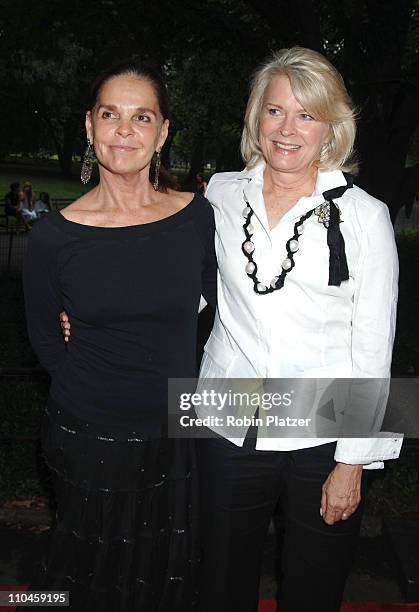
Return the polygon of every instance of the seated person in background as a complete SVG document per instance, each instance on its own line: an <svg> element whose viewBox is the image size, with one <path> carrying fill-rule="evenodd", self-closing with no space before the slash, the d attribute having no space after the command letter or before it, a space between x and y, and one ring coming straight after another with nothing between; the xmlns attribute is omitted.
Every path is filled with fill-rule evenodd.
<svg viewBox="0 0 419 612"><path fill-rule="evenodd" d="M16 218L20 220L23 224L26 230L30 230L30 226L26 220L23 216L20 207L21 203L19 194L21 193L20 186L20 182L15 182L10 185L10 190L5 196L5 213L7 217L11 216Z"/></svg>
<svg viewBox="0 0 419 612"><path fill-rule="evenodd" d="M37 218L36 212L29 207L27 194L26 194L24 189L18 192L19 204L19 208L21 215L22 219L28 224L36 220Z"/></svg>
<svg viewBox="0 0 419 612"><path fill-rule="evenodd" d="M17 216L17 212L19 208L19 198L20 182L15 182L10 185L10 190L5 196L5 214L9 216Z"/></svg>
<svg viewBox="0 0 419 612"><path fill-rule="evenodd" d="M42 217L45 213L51 212L50 195L46 192L40 192L39 199L35 201L34 207L34 211L37 217L38 218Z"/></svg>
<svg viewBox="0 0 419 612"><path fill-rule="evenodd" d="M23 193L23 208L32 211L33 209L33 205L36 199L35 194L33 190L32 184L28 181L26 181L23 185L22 189Z"/></svg>

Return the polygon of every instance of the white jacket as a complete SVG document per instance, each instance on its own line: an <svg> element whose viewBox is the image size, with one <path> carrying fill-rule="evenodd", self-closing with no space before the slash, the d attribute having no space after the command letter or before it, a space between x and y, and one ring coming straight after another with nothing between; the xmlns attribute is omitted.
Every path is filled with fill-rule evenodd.
<svg viewBox="0 0 419 612"><path fill-rule="evenodd" d="M269 229L262 191L264 162L260 162L255 168L242 171L214 174L205 194L214 207L216 226L215 244L219 268L218 277L218 306L213 330L206 345L200 373L201 378L389 378L396 319L398 262L393 229L386 206L357 187L350 188L336 201L341 212L340 230L344 238L350 278L338 287L328 285L329 251L327 244L327 231L314 214L305 222L299 250L294 254L295 266L286 277L284 288L267 295L259 295L254 292L252 281L245 272L246 258L240 248L245 238L243 228L244 193L254 211L253 219L255 251L254 258L258 265L258 279L266 285L281 271L281 264L287 255L285 245L292 236L294 225L301 215L324 202L322 192L347 183L341 171L319 171L314 194L310 197L302 197L280 220L274 228ZM370 468L382 467L382 460L398 457L402 442L401 435L392 434L382 438L342 438L338 440L335 461L362 465ZM289 450L318 445L334 439L315 438L269 439L258 438L256 448L266 450ZM238 445L244 444L242 438L228 438Z"/></svg>

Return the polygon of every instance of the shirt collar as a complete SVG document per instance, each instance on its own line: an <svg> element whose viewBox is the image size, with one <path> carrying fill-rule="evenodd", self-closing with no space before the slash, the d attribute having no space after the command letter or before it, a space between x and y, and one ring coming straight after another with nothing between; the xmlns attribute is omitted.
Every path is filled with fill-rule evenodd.
<svg viewBox="0 0 419 612"><path fill-rule="evenodd" d="M341 170L319 170L317 176L315 188L312 196L322 195L324 192L334 188L346 185L346 180ZM256 165L250 168L245 168L234 178L237 180L241 180L245 179L250 180L263 180L263 175L266 165L264 160L260 160Z"/></svg>
<svg viewBox="0 0 419 612"><path fill-rule="evenodd" d="M324 201L323 193L337 187L346 186L346 180L341 170L319 170L317 176L315 187L312 195L300 198L297 202L283 217L293 219L299 217L309 210L323 203ZM244 187L245 193L254 198L258 195L262 196L263 178L263 173L266 165L264 160L260 160L256 165L251 168L244 168L235 179L242 180L247 184ZM264 226L268 223L262 197L259 197L256 205L255 212Z"/></svg>
<svg viewBox="0 0 419 612"><path fill-rule="evenodd" d="M263 173L266 165L264 160L262 159L254 166L250 168L246 167L235 177L238 180L249 180L247 181L255 180L263 182Z"/></svg>
<svg viewBox="0 0 419 612"><path fill-rule="evenodd" d="M324 171L326 170L319 170L318 173L314 192L313 193L314 196L322 196L323 193L337 187L345 186L347 182L344 175L342 171L338 170Z"/></svg>

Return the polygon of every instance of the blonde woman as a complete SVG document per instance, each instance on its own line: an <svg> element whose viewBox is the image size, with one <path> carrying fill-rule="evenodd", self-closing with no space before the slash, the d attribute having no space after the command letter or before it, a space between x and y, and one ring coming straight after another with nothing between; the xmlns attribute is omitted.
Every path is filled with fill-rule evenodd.
<svg viewBox="0 0 419 612"><path fill-rule="evenodd" d="M385 205L352 184L356 165L351 159L355 134L353 107L340 74L320 53L297 47L276 52L254 75L241 143L245 170L213 175L206 194L214 208L216 223L216 249L218 264L218 306L213 330L205 348L200 378L389 378L395 326L398 268L392 225ZM281 612L338 611L360 528L363 470L381 467L383 460L398 457L401 438L299 438L234 436L223 427L213 427L218 437L199 441L200 477L202 484L202 533L203 537L201 611L225 611L256 612L262 553L270 518L279 500L282 504L285 526L279 605Z"/></svg>

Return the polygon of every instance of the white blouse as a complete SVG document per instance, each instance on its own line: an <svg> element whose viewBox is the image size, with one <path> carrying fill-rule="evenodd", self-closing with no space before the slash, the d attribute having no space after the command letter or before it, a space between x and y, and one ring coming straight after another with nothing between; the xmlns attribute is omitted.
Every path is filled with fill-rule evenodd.
<svg viewBox="0 0 419 612"><path fill-rule="evenodd" d="M263 198L263 173L265 165L263 161L251 170L214 174L205 195L213 205L216 223L215 244L219 268L218 277L218 306L213 330L206 345L200 373L201 378L389 378L396 319L398 262L393 229L386 206L356 186L347 190L341 198L335 199L341 213L340 229L344 239L350 278L339 286L328 286L329 264L329 249L327 243L327 230L314 213L305 223L294 258L295 266L286 276L283 288L267 295L259 295L254 292L252 280L245 271L247 260L241 249L245 236L243 232L245 195L253 210L254 242L259 281L269 287L271 279L281 273L281 264L287 256L285 245L294 232L294 224L303 214L324 202L323 192L347 183L341 171L319 171L314 194L309 197L302 197L270 230ZM383 437L369 438L339 438L334 460L346 463L363 464L370 468L382 467L381 461L399 456L402 440L399 434L390 434ZM258 437L256 448L262 450L288 450L309 447L328 442L337 438L272 438ZM210 427L239 446L243 444L244 435L233 438L220 428Z"/></svg>

